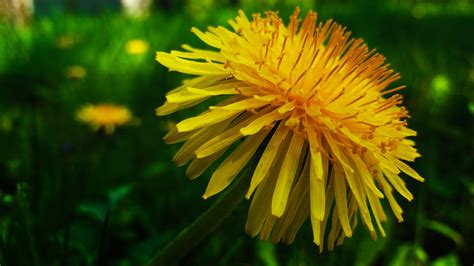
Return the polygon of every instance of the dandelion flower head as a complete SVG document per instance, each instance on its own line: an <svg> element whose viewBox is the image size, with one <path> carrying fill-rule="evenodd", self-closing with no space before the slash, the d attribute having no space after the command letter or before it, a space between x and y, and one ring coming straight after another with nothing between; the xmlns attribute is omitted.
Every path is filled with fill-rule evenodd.
<svg viewBox="0 0 474 266"><path fill-rule="evenodd" d="M223 100L199 115L181 121L163 139L168 143L185 142L172 160L179 166L190 162L186 173L191 178L196 178L221 156L229 154L213 173L203 197L208 198L220 192L230 184L253 157L259 147L263 151L254 170L246 198L251 199L246 228L248 234L277 242L291 243L304 221L310 218L314 241L323 251L323 244L327 241L329 249L351 236L359 218L373 238L377 238L376 228L385 237L382 224L387 218L381 203L386 199L398 221L402 221L402 210L395 199L394 190L410 201L413 197L400 176L402 172L421 182L423 178L403 161L412 161L419 156L413 141L406 138L417 134L407 127L408 112L402 105L402 96L396 93L405 86L390 88L390 84L399 79L399 75L389 68L382 55L368 48L361 39L350 38L351 33L333 21L317 22L317 14L310 11L303 20L298 19L299 11L297 7L286 27L276 12L266 12L264 16L255 13L250 20L241 10L235 19L229 21L232 31L222 26L209 28L205 33L193 27L192 32L213 49L205 50L183 45L185 51L157 52L156 60L171 70L196 76L167 94L165 103L156 110L157 115L166 115L198 104L214 96Z"/></svg>
<svg viewBox="0 0 474 266"><path fill-rule="evenodd" d="M106 134L110 134L114 132L115 127L125 125L131 122L133 118L132 114L128 108L124 106L112 104L103 103L94 105L90 104L86 105L79 109L77 113L77 117L79 121L83 122L91 126L95 130L104 129Z"/></svg>

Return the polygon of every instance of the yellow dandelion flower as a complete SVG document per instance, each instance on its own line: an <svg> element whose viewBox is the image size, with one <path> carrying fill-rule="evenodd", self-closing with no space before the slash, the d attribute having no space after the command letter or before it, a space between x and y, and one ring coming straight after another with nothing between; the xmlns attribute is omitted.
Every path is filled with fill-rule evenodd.
<svg viewBox="0 0 474 266"><path fill-rule="evenodd" d="M74 66L70 66L65 69L65 76L70 79L83 79L87 74L87 72L85 68L81 66L77 65L72 65Z"/></svg>
<svg viewBox="0 0 474 266"><path fill-rule="evenodd" d="M186 175L195 179L230 148L233 143L243 139L213 173L203 197L208 198L225 189L246 165L260 146L264 150L254 171L246 198L252 198L246 226L246 232L252 236L260 234L262 238L291 243L300 227L309 216L311 221L314 241L322 250L326 227L331 227L327 238L329 249L342 242L346 236L350 238L359 218L375 239L376 228L385 236L381 223L387 219L380 200L386 198L395 216L402 222L402 210L392 194L393 189L409 200L414 199L400 176L402 171L420 182L424 179L403 161L412 161L419 156L413 142L405 137L415 136L416 132L407 127L408 112L401 104L402 96L394 93L404 87L388 88L399 76L385 64L383 56L367 48L362 39L354 39L346 29L331 20L317 23L317 14L310 11L302 22L298 18L298 7L286 27L275 12L266 12L264 18L255 13L250 21L241 10L235 19L228 21L234 31L221 27L209 27L207 32L192 28L199 39L217 50L202 50L183 45L185 51L157 52L156 60L171 70L197 76L167 94L165 104L155 110L159 117L196 105L213 96L228 96L221 103L196 116L181 121L163 139L169 143L185 142L173 159L179 165L189 164Z"/></svg>
<svg viewBox="0 0 474 266"><path fill-rule="evenodd" d="M76 38L73 36L67 35L63 35L58 37L56 43L58 48L65 49L72 47L76 42Z"/></svg>
<svg viewBox="0 0 474 266"><path fill-rule="evenodd" d="M148 42L145 41L140 39L134 39L130 40L126 43L125 48L127 52L128 53L132 55L137 55L145 53L149 48L149 46Z"/></svg>
<svg viewBox="0 0 474 266"><path fill-rule="evenodd" d="M82 107L77 113L77 119L80 121L90 125L94 130L104 129L106 134L110 134L114 132L116 126L120 126L128 124L132 121L133 117L131 111L127 107L119 105L109 104L103 103L105 104L99 104L93 105L89 104Z"/></svg>

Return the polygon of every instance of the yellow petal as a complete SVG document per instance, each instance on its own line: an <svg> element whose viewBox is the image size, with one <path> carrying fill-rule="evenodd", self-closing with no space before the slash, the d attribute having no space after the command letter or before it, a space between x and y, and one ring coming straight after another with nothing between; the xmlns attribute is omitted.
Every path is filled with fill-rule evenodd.
<svg viewBox="0 0 474 266"><path fill-rule="evenodd" d="M249 198L255 189L266 176L267 176L271 169L271 167L274 163L280 149L286 147L282 144L289 131L284 125L280 123L268 144L266 146L265 150L262 155L252 177L250 186L248 191L245 197ZM284 154L283 150L281 153Z"/></svg>
<svg viewBox="0 0 474 266"><path fill-rule="evenodd" d="M331 135L331 133L324 133L324 137L327 139L327 143L328 143L333 153L338 160L339 163L343 166L345 171L352 173L354 173L354 171L350 165L349 166L348 161L345 157L342 150L338 145Z"/></svg>
<svg viewBox="0 0 474 266"><path fill-rule="evenodd" d="M302 203L298 205L295 217L290 225L282 239L283 243L290 244L295 240L296 234L303 224L307 219L309 214L309 204L307 198L303 198L307 200L304 200L300 202Z"/></svg>
<svg viewBox="0 0 474 266"><path fill-rule="evenodd" d="M321 146L318 140L315 132L313 128L308 128L307 131L307 135L310 146L311 157L312 163L312 168L316 177L321 180L325 174L323 170L322 155L320 151L319 152L319 147Z"/></svg>
<svg viewBox="0 0 474 266"><path fill-rule="evenodd" d="M249 98L251 99L247 99L229 104L230 105L220 106L216 106L210 107L210 109L219 111L220 110L225 110L229 111L242 110L259 108L265 106L269 104L269 100L263 99Z"/></svg>
<svg viewBox="0 0 474 266"><path fill-rule="evenodd" d="M351 157L354 162L359 174L360 174L360 177L370 189L374 192L377 197L382 198L384 197L383 194L375 185L372 174L368 170L366 165L359 156L359 155L355 154L357 155L352 155Z"/></svg>
<svg viewBox="0 0 474 266"><path fill-rule="evenodd" d="M231 125L232 127L221 134L218 135L211 139L196 150L196 158L202 158L210 155L221 150L230 145L241 137L240 128L244 127L259 117L269 112L271 108L267 108L259 112L259 114L255 115L250 112L246 112L242 115L238 117L233 121Z"/></svg>
<svg viewBox="0 0 474 266"><path fill-rule="evenodd" d="M223 110L219 109L217 110L211 110L194 117L186 119L182 121L176 125L178 132L185 132L190 131L204 127L210 126L228 119L242 112L242 110Z"/></svg>
<svg viewBox="0 0 474 266"><path fill-rule="evenodd" d="M304 167L295 185L290 193L288 201L288 208L284 215L277 222L273 234L273 241L278 243L281 239L285 243L289 244L289 243L293 242L296 233L309 214L309 202L308 195L309 191L308 184L309 167L310 161L306 160Z"/></svg>
<svg viewBox="0 0 474 266"><path fill-rule="evenodd" d="M406 188L404 181L396 174L384 168L381 169L385 176L398 193L399 193L409 201L413 200L413 196L410 191Z"/></svg>
<svg viewBox="0 0 474 266"><path fill-rule="evenodd" d="M185 90L189 87L200 88L202 88L210 86L214 84L219 84L229 77L228 73L223 75L219 75L201 76L186 80L184 80L182 85L174 89L170 90L166 95L171 94L179 92Z"/></svg>
<svg viewBox="0 0 474 266"><path fill-rule="evenodd" d="M310 116L315 117L320 116L321 114L321 112L319 106L313 105L308 105L310 106L305 106L305 110Z"/></svg>
<svg viewBox="0 0 474 266"><path fill-rule="evenodd" d="M400 171L396 166L393 161L386 158L385 156L378 153L373 153L374 157L379 161L379 167L382 169L386 169L391 172L396 174L400 173Z"/></svg>
<svg viewBox="0 0 474 266"><path fill-rule="evenodd" d="M244 71L237 69L238 70L234 70L232 74L235 78L239 80L243 80L247 81L251 84L265 88L271 87L274 84L262 78L256 74L252 74L252 73L248 71Z"/></svg>
<svg viewBox="0 0 474 266"><path fill-rule="evenodd" d="M236 85L231 85L229 86L219 86L209 87L201 89L196 88L188 87L184 90L175 93L169 94L166 97L167 101L171 103L178 103L190 101L205 98L207 99L209 96L228 95L234 95L240 93L235 89Z"/></svg>
<svg viewBox="0 0 474 266"><path fill-rule="evenodd" d="M364 182L361 178L360 174L355 174L348 171L343 167L346 179L351 189L352 193L356 200L358 204L363 222L364 222L370 231L374 231L374 229L371 221L370 214L367 204L366 199L365 186ZM353 162L353 161L348 159L347 155L342 151L340 155L343 160L349 163L351 168L357 168Z"/></svg>
<svg viewBox="0 0 474 266"><path fill-rule="evenodd" d="M288 150L282 165L275 189L272 201L272 214L278 217L281 217L285 211L288 199L288 197L293 181L298 169L299 163L299 159L302 152L303 145L305 141L304 136L294 133Z"/></svg>
<svg viewBox="0 0 474 266"><path fill-rule="evenodd" d="M186 174L187 175L189 179L194 179L198 177L214 162L224 154L224 153L227 149L226 147L225 149L210 156L203 158L194 158L187 169Z"/></svg>
<svg viewBox="0 0 474 266"><path fill-rule="evenodd" d="M320 221L324 220L325 208L325 204L326 206L325 200L326 196L325 194L326 182L326 178L328 166L328 160L326 156L324 159L324 168L322 163L323 159L321 157L321 165L316 167L321 167L322 176L319 178L315 166L315 160L312 158L314 154L311 154L310 188L310 195L311 219L316 219ZM320 152L317 152L318 156L322 156Z"/></svg>
<svg viewBox="0 0 474 266"><path fill-rule="evenodd" d="M208 32L204 33L198 29L194 27L191 30L197 37L207 44L211 46L216 48L220 48L222 47L222 43L221 42L217 36L213 34Z"/></svg>
<svg viewBox="0 0 474 266"><path fill-rule="evenodd" d="M392 194L392 187L391 187L383 176L380 170L377 174L377 179L378 177L379 182L382 186L385 196L388 200L391 208L399 223L403 221L403 219L402 215L403 211L402 209L399 205L394 198Z"/></svg>
<svg viewBox="0 0 474 266"><path fill-rule="evenodd" d="M411 146L409 146L402 142L398 144L396 149L392 151L392 154L400 159L413 162L416 158L420 157L420 155L417 151L416 149Z"/></svg>
<svg viewBox="0 0 474 266"><path fill-rule="evenodd" d="M167 101L161 106L155 109L155 112L157 116L162 116L170 114L180 110L188 108L198 104L202 102L208 98L208 97L200 99L191 101L190 101L183 103L171 103Z"/></svg>
<svg viewBox="0 0 474 266"><path fill-rule="evenodd" d="M229 129L213 138L209 140L196 150L195 153L197 158L204 158L222 150L226 148L239 139L241 135L238 128L232 127L234 128Z"/></svg>
<svg viewBox="0 0 474 266"><path fill-rule="evenodd" d="M385 221L387 219L386 218L379 200L374 194L369 191L367 191L367 197L372 210L373 215L380 232L383 237L387 236L386 235L384 230L381 224L381 221Z"/></svg>
<svg viewBox="0 0 474 266"><path fill-rule="evenodd" d="M300 119L299 119L295 117L291 117L287 119L286 118L285 124L286 126L291 127L297 127L300 123Z"/></svg>
<svg viewBox="0 0 474 266"><path fill-rule="evenodd" d="M295 104L292 102L289 102L285 103L285 104L278 108L278 112L281 114L282 114L286 113L295 109Z"/></svg>
<svg viewBox="0 0 474 266"><path fill-rule="evenodd" d="M197 132L190 137L183 145L178 151L173 158L173 162L179 166L182 166L195 157L195 150L208 140L209 134L218 134L224 130L231 121L225 121L220 123L219 123L210 127L202 129Z"/></svg>
<svg viewBox="0 0 474 266"><path fill-rule="evenodd" d="M269 131L262 131L258 134L251 136L247 137L244 142L237 147L226 159L217 169L212 176L210 180L205 193L202 197L205 199L218 193L228 186L239 173L248 162L254 154L257 149L265 138Z"/></svg>
<svg viewBox="0 0 474 266"><path fill-rule="evenodd" d="M272 171L267 178L265 178L257 189L251 202L248 213L248 217L246 222L245 229L246 233L253 237L257 235L262 229L264 223L267 216L272 216L270 212L271 204L271 200L278 174L278 171ZM279 159L280 163L283 160Z"/></svg>
<svg viewBox="0 0 474 266"><path fill-rule="evenodd" d="M250 208L246 227L246 231L253 236L261 231L261 239L268 239L271 232L276 221L276 217L271 214L271 204L275 186L280 172L280 167L271 167L268 174L257 188ZM274 161L274 166L280 166L285 158L285 153L282 152L277 154ZM290 142L290 138L286 138L282 144L282 149L286 150ZM264 211L259 214L257 213L259 209Z"/></svg>
<svg viewBox="0 0 474 266"><path fill-rule="evenodd" d="M377 127L375 130L375 134L382 136L394 138L399 138L404 136L404 134L402 134L400 130L396 130L393 126L383 126L381 127Z"/></svg>
<svg viewBox="0 0 474 266"><path fill-rule="evenodd" d="M215 96L222 95L229 95L236 94L240 93L235 89L238 88L236 85L230 85L228 86L218 86L221 88L212 87L201 89L188 87L187 90L191 93L199 95Z"/></svg>
<svg viewBox="0 0 474 266"><path fill-rule="evenodd" d="M245 127L244 127L239 131L244 135L251 135L255 134L260 131L260 130L266 126L270 125L274 122L284 117L284 115L279 113L278 110L276 110L260 117Z"/></svg>
<svg viewBox="0 0 474 266"><path fill-rule="evenodd" d="M266 218L260 234L262 240L268 240L275 224L277 218L270 213Z"/></svg>
<svg viewBox="0 0 474 266"><path fill-rule="evenodd" d="M194 51L189 52L185 52L173 50L170 53L171 55L182 58L191 59L203 59L207 61L213 61L222 63L226 60L225 59L220 53L216 52L203 50L194 49L190 48ZM184 45L183 48L188 48L190 47Z"/></svg>
<svg viewBox="0 0 474 266"><path fill-rule="evenodd" d="M344 127L339 130L352 141L356 144L361 145L365 147L369 150L373 150L376 149L376 145L374 143L367 141L362 140L360 136L358 136L350 131L350 130Z"/></svg>
<svg viewBox="0 0 474 266"><path fill-rule="evenodd" d="M354 175L353 168L347 163L351 163L350 161L344 153L343 150L336 146L337 145L334 141L329 134L324 133L328 143L333 153L341 164L343 168L345 175L347 181L351 190L359 205L363 219L367 219L369 214L368 208L367 207L365 198L365 194L363 190L363 186L362 181L358 175Z"/></svg>
<svg viewBox="0 0 474 266"><path fill-rule="evenodd" d="M200 58L208 58L212 60L213 61L224 62L225 60L225 58L218 52L208 50L198 49L185 44L181 47L185 50L193 52L196 54L204 56Z"/></svg>
<svg viewBox="0 0 474 266"><path fill-rule="evenodd" d="M182 59L168 53L161 52L157 52L156 56L156 60L161 64L168 68L171 71L177 71L183 73L194 75L217 75L230 74L230 70L225 69L222 64L218 64L210 62L198 62Z"/></svg>
<svg viewBox="0 0 474 266"><path fill-rule="evenodd" d="M342 227L344 231L345 235L349 237L352 236L352 231L349 222L348 216L346 188L345 180L343 174L343 172L341 168L335 165L334 170L334 176L333 174L334 181L335 197L337 213Z"/></svg>
<svg viewBox="0 0 474 266"><path fill-rule="evenodd" d="M318 221L320 220L313 220L312 218L313 237L318 241L314 240L315 243L319 245L320 253L323 251L324 245L325 230L329 219L325 219L321 222ZM332 178L328 178L328 183L325 194L327 195L326 201L325 212L325 217L329 217L330 212L332 206L334 202L334 179Z"/></svg>
<svg viewBox="0 0 474 266"><path fill-rule="evenodd" d="M239 36L234 32L233 32L222 26L219 26L215 27L208 27L209 32L214 34L219 37L222 42L227 43L234 41Z"/></svg>
<svg viewBox="0 0 474 266"><path fill-rule="evenodd" d="M321 221L317 219L312 217L311 219L311 223L313 234L313 241L316 245L321 246L322 241L321 238L321 226L322 222Z"/></svg>
<svg viewBox="0 0 474 266"><path fill-rule="evenodd" d="M401 132L406 136L416 136L417 134L418 133L414 130L410 129L406 127L402 127Z"/></svg>
<svg viewBox="0 0 474 266"><path fill-rule="evenodd" d="M199 94L191 92L187 90L184 90L179 92L171 94L168 94L166 97L167 102L172 103L182 103L201 99L205 99L209 98L210 95Z"/></svg>
<svg viewBox="0 0 474 266"><path fill-rule="evenodd" d="M172 144L184 141L188 139L194 134L197 133L193 131L185 132L178 132L176 127L175 127L167 133L163 138L164 142L168 144Z"/></svg>
<svg viewBox="0 0 474 266"><path fill-rule="evenodd" d="M399 160L395 159L394 161L397 167L404 172L416 180L421 181L419 182L424 182L424 178L421 177L416 171L406 164Z"/></svg>

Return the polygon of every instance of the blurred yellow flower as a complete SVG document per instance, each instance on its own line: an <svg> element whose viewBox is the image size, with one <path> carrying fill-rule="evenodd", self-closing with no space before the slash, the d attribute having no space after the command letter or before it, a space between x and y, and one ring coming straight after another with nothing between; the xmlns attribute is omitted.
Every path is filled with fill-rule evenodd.
<svg viewBox="0 0 474 266"><path fill-rule="evenodd" d="M59 37L58 38L56 43L58 47L62 49L66 49L69 48L75 44L76 40L73 36L67 35L63 35Z"/></svg>
<svg viewBox="0 0 474 266"><path fill-rule="evenodd" d="M81 66L77 65L73 65L75 66L70 66L66 68L65 72L65 76L70 79L83 79L87 74L87 72L85 68Z"/></svg>
<svg viewBox="0 0 474 266"><path fill-rule="evenodd" d="M106 134L110 134L114 132L116 126L122 126L128 124L132 122L133 116L131 112L127 107L119 105L103 103L104 104L94 104L96 105L89 104L82 107L77 113L77 119L80 121L90 125L94 130L104 129Z"/></svg>
<svg viewBox="0 0 474 266"><path fill-rule="evenodd" d="M9 132L11 131L13 124L12 118L11 118L9 114L4 114L0 115L0 130L8 133Z"/></svg>
<svg viewBox="0 0 474 266"><path fill-rule="evenodd" d="M314 241L322 251L326 227L331 227L327 238L329 249L351 236L359 218L375 239L376 235L375 226L385 236L381 223L387 219L380 200L386 198L398 221L403 221L402 212L392 193L393 189L410 201L414 198L399 175L403 172L422 182L422 177L402 161L411 161L420 156L414 146L415 142L406 138L417 134L407 126L408 111L401 105L403 97L395 92L405 87L387 88L400 77L384 63L384 57L367 47L361 39L353 39L347 29L331 21L317 23L317 13L309 12L303 21L298 19L299 11L297 7L287 27L275 12L265 12L265 18L256 13L250 21L241 10L235 19L228 21L234 31L221 27L209 27L207 32L192 28L199 39L217 50L203 50L184 45L184 51L158 52L156 58L161 64L172 70L197 76L167 94L165 104L155 110L158 116L162 116L196 105L213 96L228 96L223 101L199 115L181 121L163 139L168 143L185 142L172 160L180 166L190 162L186 174L191 178L196 178L238 141L243 139L213 173L203 197L208 198L225 189L237 176L261 147L263 152L254 171L247 197L252 198L246 226L246 232L253 236L260 234L262 238L291 243L302 224L310 217Z"/></svg>
<svg viewBox="0 0 474 266"><path fill-rule="evenodd" d="M472 82L473 84L474 82L474 68L470 70L470 75L469 73L468 81Z"/></svg>
<svg viewBox="0 0 474 266"><path fill-rule="evenodd" d="M127 42L125 48L128 54L137 55L145 53L149 48L149 46L148 42L145 41L140 39L132 39Z"/></svg>

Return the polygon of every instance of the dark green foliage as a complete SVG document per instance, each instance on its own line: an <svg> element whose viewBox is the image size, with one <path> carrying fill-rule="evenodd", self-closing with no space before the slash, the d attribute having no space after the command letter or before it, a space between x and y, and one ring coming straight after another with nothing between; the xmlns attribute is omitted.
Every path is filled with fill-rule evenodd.
<svg viewBox="0 0 474 266"><path fill-rule="evenodd" d="M201 200L209 173L192 182L185 179L185 168L177 168L170 161L178 145L165 145L162 141L168 122L177 121L191 114L189 110L164 118L154 116L154 109L162 103L166 92L180 83L186 76L168 71L154 60L154 51L170 51L185 43L200 47L205 47L189 30L193 26L203 29L208 25L225 24L226 20L235 16L237 8L221 4L197 19L186 7L180 8L174 1L165 1L168 12L156 10L148 18L140 20L128 19L117 13L100 14L96 16L54 15L40 17L28 28L16 29L7 24L0 24L0 265L140 265L145 263L183 228L193 222L215 199ZM409 189L414 192L415 200L409 203L397 197L404 210L405 223L398 224L391 215L385 226L388 236L374 242L363 228L357 228L353 237L332 252L319 253L312 241L311 227L306 223L291 246L276 245L249 238L244 232L248 200L236 209L216 231L179 263L185 265L426 265L469 265L473 264L474 209L473 153L474 149L474 7L467 2L459 1L459 6L410 5L385 7L381 4L367 5L362 1L352 4L325 5L325 0L313 4L321 19L333 18L351 29L354 36L364 38L370 47L375 47L403 77L397 84L406 84L405 103L411 114L410 126L419 132L416 142L422 156L413 166L427 180L423 185L406 177ZM76 110L85 103L110 102L127 105L139 120L138 124L119 128L110 136L95 133L74 119ZM125 43L134 38L145 39L151 47L144 55L133 56L125 52ZM65 68L78 64L88 71L84 79L71 80L65 77ZM57 38L70 35L76 42L68 49L59 49ZM278 1L274 6L285 19L294 9ZM267 6L246 4L249 10L256 11Z"/></svg>

